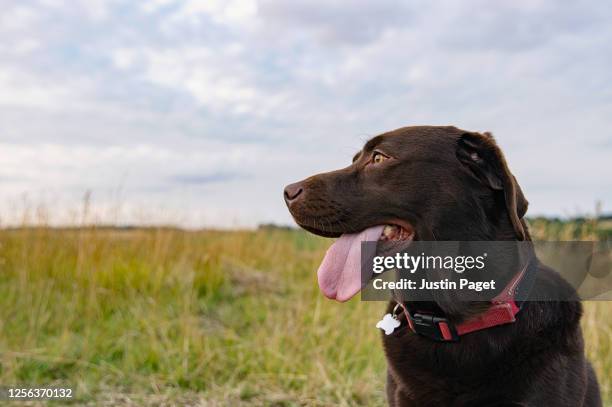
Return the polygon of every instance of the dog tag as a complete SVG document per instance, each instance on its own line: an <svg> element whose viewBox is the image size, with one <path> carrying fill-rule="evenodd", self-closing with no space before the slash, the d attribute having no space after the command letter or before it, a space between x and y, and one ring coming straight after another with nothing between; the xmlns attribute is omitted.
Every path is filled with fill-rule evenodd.
<svg viewBox="0 0 612 407"><path fill-rule="evenodd" d="M396 317L388 313L384 315L383 319L376 324L376 328L384 330L385 335L389 335L393 333L395 329L401 325L400 321Z"/></svg>

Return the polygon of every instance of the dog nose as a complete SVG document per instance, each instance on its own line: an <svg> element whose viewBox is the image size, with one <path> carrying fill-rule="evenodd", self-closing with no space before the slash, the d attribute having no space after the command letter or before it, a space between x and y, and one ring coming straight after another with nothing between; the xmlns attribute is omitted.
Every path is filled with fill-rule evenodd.
<svg viewBox="0 0 612 407"><path fill-rule="evenodd" d="M298 198L302 193L304 189L302 184L301 182L297 182L286 186L284 190L284 198L287 204L289 204L296 201Z"/></svg>

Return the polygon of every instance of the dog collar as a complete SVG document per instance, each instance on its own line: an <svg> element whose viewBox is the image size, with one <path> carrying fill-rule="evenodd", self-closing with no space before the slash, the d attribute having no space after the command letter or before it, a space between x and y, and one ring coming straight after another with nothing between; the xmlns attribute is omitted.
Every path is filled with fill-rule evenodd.
<svg viewBox="0 0 612 407"><path fill-rule="evenodd" d="M501 325L512 323L516 321L516 315L520 311L533 282L538 263L532 257L522 269L491 302L491 306L487 311L460 324L454 325L445 317L432 313L409 310L402 301L398 302L407 320L408 326L413 332L437 341L446 342L457 342L460 336L473 332Z"/></svg>

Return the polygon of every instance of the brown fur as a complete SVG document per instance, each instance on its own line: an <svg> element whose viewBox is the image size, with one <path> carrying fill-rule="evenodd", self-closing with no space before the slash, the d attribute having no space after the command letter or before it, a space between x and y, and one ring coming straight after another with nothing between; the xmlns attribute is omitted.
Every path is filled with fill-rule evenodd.
<svg viewBox="0 0 612 407"><path fill-rule="evenodd" d="M524 219L528 204L500 149L491 135L464 131L453 127L418 126L403 128L377 136L367 142L350 166L343 169L313 176L286 188L284 197L298 225L316 234L331 237L357 232L372 226L399 220L413 224L418 240L492 241L507 240L531 240ZM442 343L414 334L404 326L391 335L382 337L388 363L387 394L391 406L600 406L601 402L594 372L584 357L584 345L579 323L582 309L572 288L552 270L539 264L534 289L564 291L575 301L553 302L526 302L515 323L491 328L463 336L458 343ZM482 303L440 303L435 301L424 305L437 312L444 312L453 324L483 311L487 305ZM379 151L390 158L380 163L372 164L373 151ZM506 279L510 279L516 270L508 270Z"/></svg>

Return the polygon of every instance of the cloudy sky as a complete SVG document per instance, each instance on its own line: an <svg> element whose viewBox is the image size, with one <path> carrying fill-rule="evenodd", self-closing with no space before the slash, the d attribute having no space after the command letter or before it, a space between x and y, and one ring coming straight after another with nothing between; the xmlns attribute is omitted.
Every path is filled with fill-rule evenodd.
<svg viewBox="0 0 612 407"><path fill-rule="evenodd" d="M98 220L135 223L173 222L189 226L252 226L262 222L291 223L282 200L282 186L316 172L346 165L365 140L380 132L411 124L453 124L469 130L494 132L530 202L530 213L569 216L593 212L597 200L610 212L612 205L612 3L597 1L464 1L206 0L93 1L3 1L0 25L0 224L41 217L57 223L79 220L82 197L90 190L90 215Z"/></svg>

